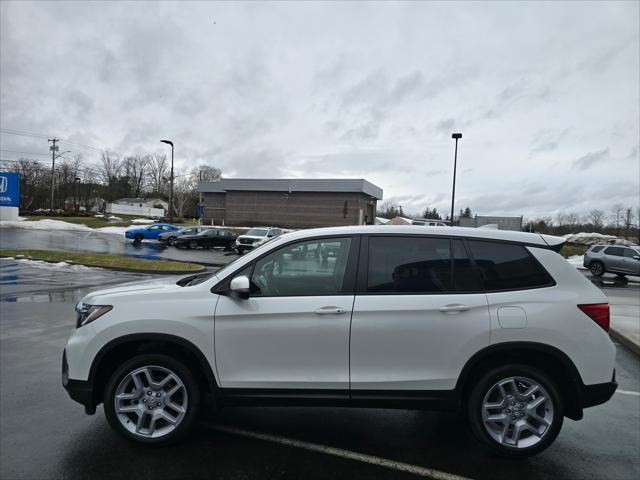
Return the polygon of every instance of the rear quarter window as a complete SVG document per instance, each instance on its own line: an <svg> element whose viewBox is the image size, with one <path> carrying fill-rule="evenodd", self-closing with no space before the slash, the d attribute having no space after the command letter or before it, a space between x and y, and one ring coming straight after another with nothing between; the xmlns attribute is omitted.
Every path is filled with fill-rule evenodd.
<svg viewBox="0 0 640 480"><path fill-rule="evenodd" d="M605 246L595 246L591 249L591 253L592 252L596 253L601 251L604 247Z"/></svg>
<svg viewBox="0 0 640 480"><path fill-rule="evenodd" d="M468 244L482 279L485 291L498 291L537 288L554 285L554 281L548 273L523 245L487 241L469 240Z"/></svg>

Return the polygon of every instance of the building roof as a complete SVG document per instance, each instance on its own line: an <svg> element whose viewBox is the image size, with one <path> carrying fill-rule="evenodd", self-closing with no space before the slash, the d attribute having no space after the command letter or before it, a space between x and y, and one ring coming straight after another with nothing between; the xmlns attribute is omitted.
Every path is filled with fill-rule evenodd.
<svg viewBox="0 0 640 480"><path fill-rule="evenodd" d="M115 200L114 203L142 203L155 202L157 201L166 203L167 202L159 198L153 197L155 198L123 198Z"/></svg>
<svg viewBox="0 0 640 480"><path fill-rule="evenodd" d="M382 189L364 179L258 179L224 178L217 182L199 182L198 191L204 193L223 193L229 191L262 191L271 192L275 191L290 192L309 192L364 193L381 201L383 193Z"/></svg>

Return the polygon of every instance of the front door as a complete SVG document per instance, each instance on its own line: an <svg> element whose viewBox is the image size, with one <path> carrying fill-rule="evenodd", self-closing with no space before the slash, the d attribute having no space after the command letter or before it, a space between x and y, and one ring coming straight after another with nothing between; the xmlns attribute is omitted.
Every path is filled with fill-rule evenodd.
<svg viewBox="0 0 640 480"><path fill-rule="evenodd" d="M251 294L249 299L240 299L227 295L219 295L215 312L215 343L217 371L222 388L249 389L322 389L347 391L349 384L349 330L353 304L354 272L346 267L355 262L357 241L349 237L336 237L294 243L283 246L259 259L232 276L246 275L250 278Z"/></svg>
<svg viewBox="0 0 640 480"><path fill-rule="evenodd" d="M479 293L477 278L461 240L442 237L370 236L361 256L361 269L366 271L365 278L359 286L354 307L351 335L351 391L356 396L359 390L391 391L448 390L453 389L464 363L476 352L489 344L490 322L486 294Z"/></svg>

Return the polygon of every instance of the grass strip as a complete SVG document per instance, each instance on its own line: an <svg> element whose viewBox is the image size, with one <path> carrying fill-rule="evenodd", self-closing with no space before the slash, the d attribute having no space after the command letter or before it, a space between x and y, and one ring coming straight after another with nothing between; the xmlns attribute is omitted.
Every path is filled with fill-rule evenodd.
<svg viewBox="0 0 640 480"><path fill-rule="evenodd" d="M164 260L156 260L142 259L120 255L95 253L58 251L48 250L22 249L0 249L0 257L10 257L44 261L52 263L64 262L74 264L118 270L151 273L194 273L204 271L205 267L199 264Z"/></svg>

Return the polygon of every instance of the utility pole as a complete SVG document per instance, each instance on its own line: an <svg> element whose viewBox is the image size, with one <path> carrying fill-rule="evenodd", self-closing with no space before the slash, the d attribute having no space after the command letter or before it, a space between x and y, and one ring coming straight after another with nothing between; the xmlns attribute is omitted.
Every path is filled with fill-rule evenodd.
<svg viewBox="0 0 640 480"><path fill-rule="evenodd" d="M167 144L171 146L171 156L170 189L169 214L169 222L172 223L173 221L173 196L174 174L174 145L172 141L168 140L160 140L161 143Z"/></svg>
<svg viewBox="0 0 640 480"><path fill-rule="evenodd" d="M450 226L454 226L454 212L455 192L456 178L457 158L458 140L463 137L461 133L452 133L452 139L455 139L454 167L453 172L453 183L451 205Z"/></svg>
<svg viewBox="0 0 640 480"><path fill-rule="evenodd" d="M55 144L60 140L54 137L53 139L48 139L48 142L52 143L52 146L49 147L52 152L52 159L51 182L51 194L50 213L53 214L54 206L54 192L55 170L55 165L56 153L58 150L58 146Z"/></svg>

